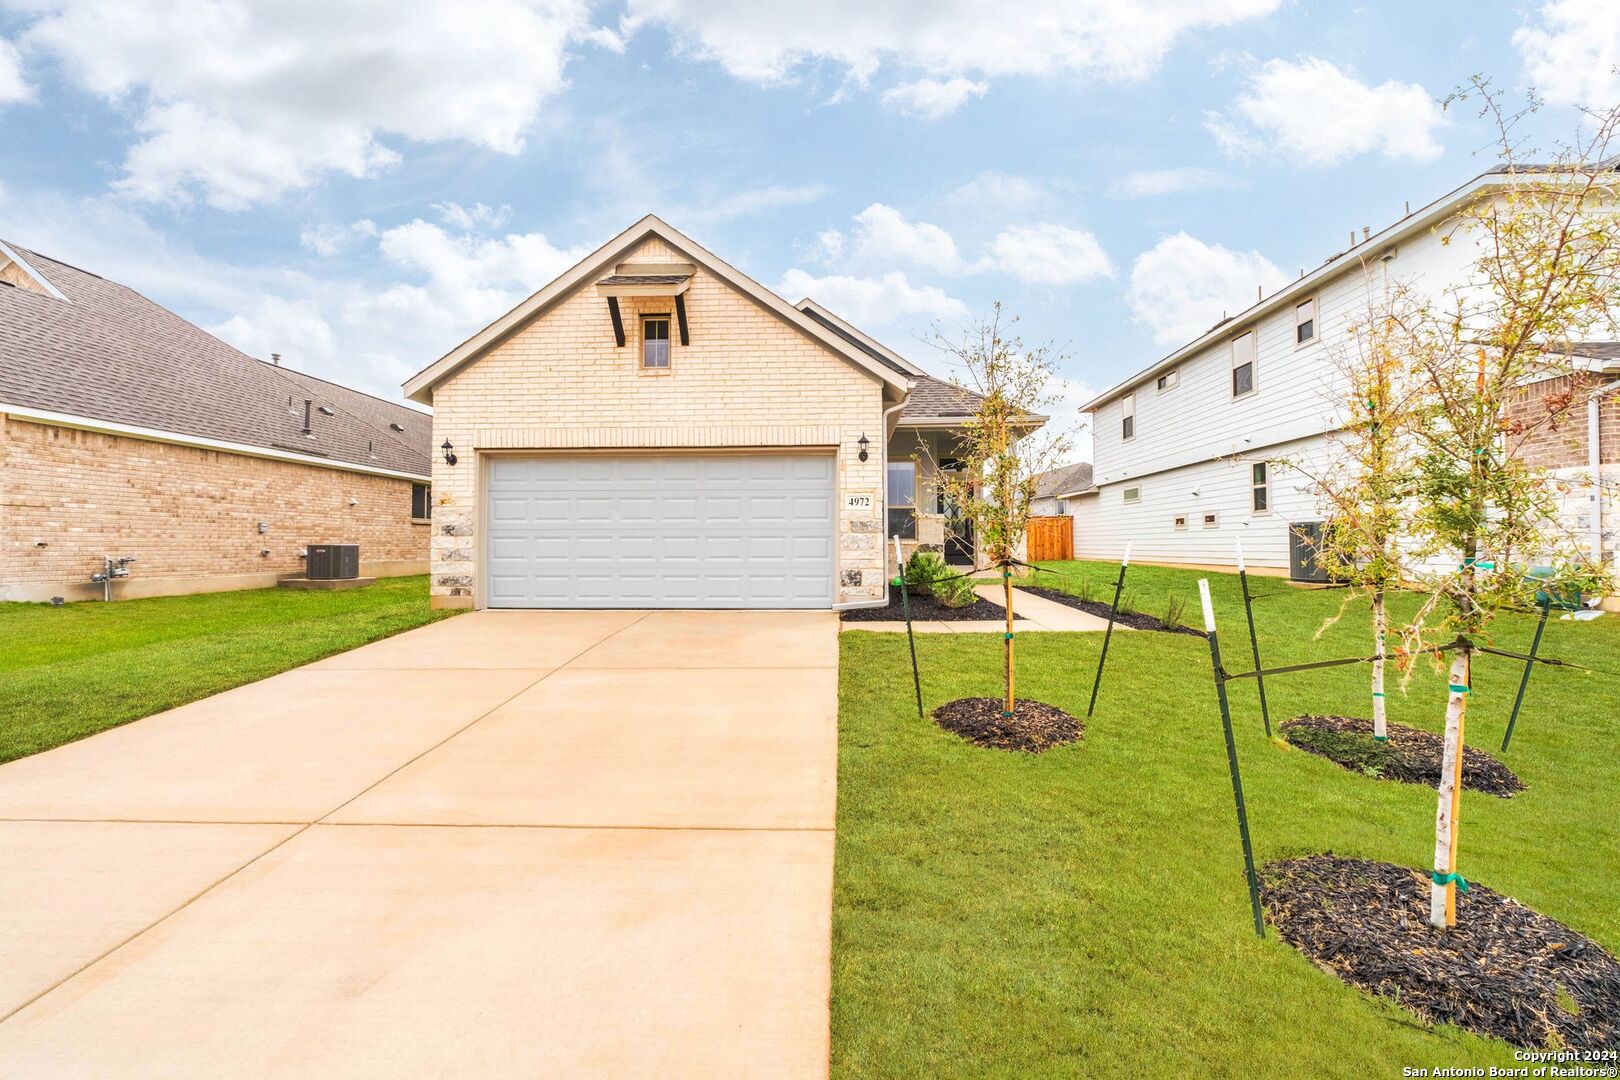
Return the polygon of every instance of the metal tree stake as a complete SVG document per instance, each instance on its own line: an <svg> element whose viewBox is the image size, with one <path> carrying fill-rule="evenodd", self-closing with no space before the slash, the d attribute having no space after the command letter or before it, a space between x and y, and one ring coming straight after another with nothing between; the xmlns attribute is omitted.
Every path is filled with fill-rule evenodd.
<svg viewBox="0 0 1620 1080"><path fill-rule="evenodd" d="M1540 614L1511 713L1501 746L1503 752L1507 751L1521 707L1549 615L1552 599L1549 593L1542 601Z"/></svg>
<svg viewBox="0 0 1620 1080"><path fill-rule="evenodd" d="M1112 629L1117 615L1119 602L1131 552L1131 542L1128 541L1123 555L1111 605L1104 639L1087 710L1088 718L1092 715L1100 686L1100 682L1111 638Z"/></svg>
<svg viewBox="0 0 1620 1080"><path fill-rule="evenodd" d="M919 718L923 718L924 713L920 688L920 680L912 621L909 605L908 588L901 551L900 537L895 533L893 539L897 571L895 581L901 591L903 611L906 622L909 648L914 679L914 687Z"/></svg>
<svg viewBox="0 0 1620 1080"><path fill-rule="evenodd" d="M1226 689L1226 678L1221 662L1213 610L1207 579L1200 579L1199 588L1211 657L1218 702L1222 719L1227 757L1232 784L1252 914L1256 934L1263 938L1265 934L1259 896L1258 884L1229 704Z"/></svg>
<svg viewBox="0 0 1620 1080"><path fill-rule="evenodd" d="M1247 581L1246 567L1242 550L1240 538L1234 537L1240 582L1256 675L1256 679L1265 732L1269 739L1272 735L1263 674L1253 614L1251 596Z"/></svg>

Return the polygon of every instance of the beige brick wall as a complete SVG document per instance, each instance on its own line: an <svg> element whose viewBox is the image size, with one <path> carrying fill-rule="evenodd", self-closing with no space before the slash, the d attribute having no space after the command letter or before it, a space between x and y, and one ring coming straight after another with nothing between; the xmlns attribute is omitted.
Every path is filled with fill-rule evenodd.
<svg viewBox="0 0 1620 1080"><path fill-rule="evenodd" d="M299 551L311 542L356 542L367 571L411 572L426 563L430 526L410 524L410 483L406 481L34 423L0 416L0 599L39 599L54 593L74 598L100 594L88 581L106 555L136 557L130 580L116 587L127 596L270 584L276 576L303 572Z"/></svg>
<svg viewBox="0 0 1620 1080"><path fill-rule="evenodd" d="M1591 392L1612 379L1602 381L1596 376L1564 376L1532 385L1517 394L1508 404L1508 420L1522 424L1530 433L1522 439L1520 454L1528 464L1540 468L1589 467L1588 426L1588 400ZM1600 407L1600 457L1603 464L1620 463L1620 392L1605 397Z"/></svg>
<svg viewBox="0 0 1620 1080"><path fill-rule="evenodd" d="M837 449L840 508L848 495L870 495L875 511L839 511L838 603L882 597L881 502L884 437L881 382L699 268L685 297L692 344L681 346L670 299L621 299L627 343L616 348L606 301L589 284L434 388L434 444L449 440L458 448L459 464L434 463L433 594L440 606L473 605L483 545L478 534L481 458L498 449L819 446ZM667 374L644 374L640 367L640 315L666 312L672 315L671 365ZM681 261L685 258L653 238L622 261ZM872 441L868 462L858 462L856 441L864 434Z"/></svg>

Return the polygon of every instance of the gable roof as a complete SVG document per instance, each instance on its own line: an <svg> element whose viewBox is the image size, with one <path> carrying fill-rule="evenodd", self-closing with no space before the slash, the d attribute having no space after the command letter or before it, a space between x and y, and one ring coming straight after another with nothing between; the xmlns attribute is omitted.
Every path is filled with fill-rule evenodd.
<svg viewBox="0 0 1620 1080"><path fill-rule="evenodd" d="M1057 498L1081 492L1093 487L1093 464L1083 462L1049 470L1036 476L1035 498Z"/></svg>
<svg viewBox="0 0 1620 1080"><path fill-rule="evenodd" d="M915 377L925 377L926 373L919 367L822 306L809 297L799 300L796 308L834 333L881 363L905 375Z"/></svg>
<svg viewBox="0 0 1620 1080"><path fill-rule="evenodd" d="M51 284L52 293L0 286L0 411L78 426L106 423L133 435L201 440L230 449L360 471L427 478L431 469L431 418L420 411L248 356L129 288L57 260L11 245L34 272ZM310 436L303 435L304 400L312 400Z"/></svg>
<svg viewBox="0 0 1620 1080"><path fill-rule="evenodd" d="M792 305L654 215L648 214L404 383L406 397L431 405L433 386L585 286L612 269L624 254L649 238L656 238L740 292L770 313L843 358L874 375L900 395L906 391L911 381L904 371L880 359Z"/></svg>

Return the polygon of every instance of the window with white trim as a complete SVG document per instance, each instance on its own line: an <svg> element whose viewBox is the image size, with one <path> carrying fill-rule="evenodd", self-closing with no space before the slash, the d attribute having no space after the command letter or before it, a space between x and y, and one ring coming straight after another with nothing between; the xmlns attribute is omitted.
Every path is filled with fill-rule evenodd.
<svg viewBox="0 0 1620 1080"><path fill-rule="evenodd" d="M1202 515L1202 523L1204 528L1214 528L1218 527L1218 514L1215 512L1207 512Z"/></svg>
<svg viewBox="0 0 1620 1080"><path fill-rule="evenodd" d="M1269 491L1268 468L1267 463L1263 462L1252 463L1251 472L1251 506L1254 513L1263 513L1269 511Z"/></svg>
<svg viewBox="0 0 1620 1080"><path fill-rule="evenodd" d="M642 365L644 369L667 370L670 366L670 321L667 315L647 316L642 320L643 332Z"/></svg>
<svg viewBox="0 0 1620 1080"><path fill-rule="evenodd" d="M1187 519L1186 515L1176 515L1174 518L1174 528L1177 530L1183 530L1187 529Z"/></svg>
<svg viewBox="0 0 1620 1080"><path fill-rule="evenodd" d="M1141 492L1140 487L1131 487L1123 490L1122 495L1123 502L1131 503L1140 502Z"/></svg>
<svg viewBox="0 0 1620 1080"><path fill-rule="evenodd" d="M887 484L888 504L886 508L887 532L890 537L897 535L903 539L916 539L916 527L917 466L915 460L889 461L887 465Z"/></svg>
<svg viewBox="0 0 1620 1080"><path fill-rule="evenodd" d="M431 519L431 487L427 484L414 482L411 486L411 509L410 516L413 521L425 521Z"/></svg>
<svg viewBox="0 0 1620 1080"><path fill-rule="evenodd" d="M1179 369L1172 369L1158 376L1156 383L1157 390L1162 393L1176 387L1179 383Z"/></svg>
<svg viewBox="0 0 1620 1080"><path fill-rule="evenodd" d="M1308 343L1316 337L1316 302L1314 297L1300 302L1296 305L1296 345L1302 345Z"/></svg>
<svg viewBox="0 0 1620 1080"><path fill-rule="evenodd" d="M1256 385L1256 373L1257 351L1255 332L1252 330L1231 339L1231 374L1232 396L1235 400L1254 392Z"/></svg>
<svg viewBox="0 0 1620 1080"><path fill-rule="evenodd" d="M1122 441L1129 441L1135 437L1136 429L1136 406L1134 393L1125 395L1122 401Z"/></svg>

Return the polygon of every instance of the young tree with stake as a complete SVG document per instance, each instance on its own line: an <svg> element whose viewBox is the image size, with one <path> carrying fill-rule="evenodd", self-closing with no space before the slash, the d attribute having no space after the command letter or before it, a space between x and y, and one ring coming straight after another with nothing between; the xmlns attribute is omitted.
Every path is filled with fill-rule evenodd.
<svg viewBox="0 0 1620 1080"><path fill-rule="evenodd" d="M1371 668L1373 739L1386 741L1385 670L1389 625L1387 594L1407 577L1402 543L1403 515L1410 507L1418 455L1413 427L1421 399L1422 383L1413 376L1402 348L1399 315L1412 304L1401 285L1375 286L1369 283L1370 298L1364 314L1350 323L1336 359L1340 380L1335 386L1343 400L1344 425L1329 436L1326 464L1288 463L1307 477L1326 510L1327 519L1317 556L1340 579L1355 587L1335 616L1325 622L1318 636L1341 617L1356 594L1370 598L1374 658Z"/></svg>
<svg viewBox="0 0 1620 1080"><path fill-rule="evenodd" d="M1474 244L1471 280L1432 301L1415 300L1391 320L1390 339L1425 392L1415 493L1416 576L1431 595L1405 633L1410 644L1458 642L1449 651L1449 686L1442 774L1438 793L1430 922L1439 928L1455 925L1457 887L1467 885L1458 872L1459 810L1473 639L1504 609L1529 607L1537 588L1600 588L1606 569L1594 562L1562 520L1554 486L1519 453L1526 439L1556 418L1556 409L1533 423L1512 418L1508 404L1532 384L1575 372L1567 355L1567 344L1614 332L1620 307L1620 221L1615 214L1620 181L1608 159L1620 127L1620 107L1588 118L1593 128L1579 144L1558 154L1552 166L1521 167L1509 118L1482 79L1455 100L1477 95L1498 124L1505 167L1499 187L1482 191L1443 231L1443 242ZM1554 577L1532 579L1526 572L1529 559L1552 564Z"/></svg>
<svg viewBox="0 0 1620 1080"><path fill-rule="evenodd" d="M967 375L967 383L982 397L976 412L964 423L954 450L962 468L940 473L944 493L972 527L978 550L992 566L1001 568L1007 624L1004 640L1004 716L1015 712L1012 565L1022 549L1038 474L1055 466L1069 450L1070 438L1066 432L1035 434L1044 420L1040 412L1056 401L1047 389L1064 357L1045 346L1028 349L1013 332L1017 317L1005 317L998 301L988 317L967 327L958 338L948 338L936 329L933 342Z"/></svg>

